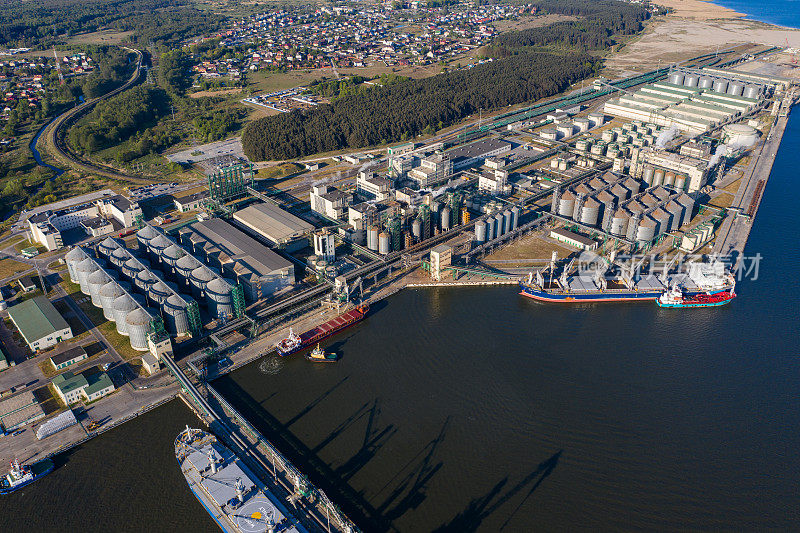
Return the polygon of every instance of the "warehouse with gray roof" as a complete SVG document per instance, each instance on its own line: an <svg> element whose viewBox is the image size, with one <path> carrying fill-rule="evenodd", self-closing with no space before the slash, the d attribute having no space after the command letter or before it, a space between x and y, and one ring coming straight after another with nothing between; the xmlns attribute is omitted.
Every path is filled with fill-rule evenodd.
<svg viewBox="0 0 800 533"><path fill-rule="evenodd" d="M233 217L235 223L257 237L261 238L271 245L291 251L305 247L308 243L305 237L315 228L312 224L292 214L272 202L260 202L248 206L236 212Z"/></svg>

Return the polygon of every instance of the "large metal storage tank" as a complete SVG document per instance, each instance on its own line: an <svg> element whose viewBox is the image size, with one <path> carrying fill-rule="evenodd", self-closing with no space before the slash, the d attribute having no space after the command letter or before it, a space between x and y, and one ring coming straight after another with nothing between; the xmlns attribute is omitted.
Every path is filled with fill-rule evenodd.
<svg viewBox="0 0 800 533"><path fill-rule="evenodd" d="M665 173L663 186L664 185L665 186L671 186L670 187L674 185L676 176L674 172L670 171L669 171Z"/></svg>
<svg viewBox="0 0 800 533"><path fill-rule="evenodd" d="M90 258L87 258L81 262L75 267L79 285L83 294L89 295L90 293L88 281L88 277L95 271L99 270L99 268L95 261Z"/></svg>
<svg viewBox="0 0 800 533"><path fill-rule="evenodd" d="M565 217L572 217L574 212L575 202L574 196L570 191L565 191L559 200L558 205L558 214Z"/></svg>
<svg viewBox="0 0 800 533"><path fill-rule="evenodd" d="M683 218L684 208L678 203L674 201L671 201L663 207L668 212L669 212L672 218L672 230L678 229L681 225Z"/></svg>
<svg viewBox="0 0 800 533"><path fill-rule="evenodd" d="M505 220L502 213L498 213L494 216L496 223L496 231L498 237L505 234L507 230L505 226Z"/></svg>
<svg viewBox="0 0 800 533"><path fill-rule="evenodd" d="M684 207L684 212L682 220L681 225L688 223L693 215L693 213L695 202L691 197L684 193L683 193L674 200Z"/></svg>
<svg viewBox="0 0 800 533"><path fill-rule="evenodd" d="M627 178L623 183L624 187L631 192L631 196L637 195L641 190L641 186L640 182L632 178Z"/></svg>
<svg viewBox="0 0 800 533"><path fill-rule="evenodd" d="M759 97L760 91L760 87L753 85L747 85L743 92L743 96L747 98L756 99Z"/></svg>
<svg viewBox="0 0 800 533"><path fill-rule="evenodd" d="M137 274L145 269L139 261L134 258L130 258L123 264L121 272L128 279L132 281L136 278Z"/></svg>
<svg viewBox="0 0 800 533"><path fill-rule="evenodd" d="M161 260L160 257L164 250L170 247L173 243L168 239L162 235L158 235L152 239L148 243L148 249L151 255L152 259L154 263Z"/></svg>
<svg viewBox="0 0 800 533"><path fill-rule="evenodd" d="M714 83L714 78L712 78L707 76L703 76L699 79L698 84L698 88L703 89L710 89L713 87Z"/></svg>
<svg viewBox="0 0 800 533"><path fill-rule="evenodd" d="M159 281L157 277L149 270L143 270L138 273L133 281L134 284L142 293L147 294L149 293L150 289L155 283Z"/></svg>
<svg viewBox="0 0 800 533"><path fill-rule="evenodd" d="M576 118L574 121L575 126L577 127L579 132L582 133L588 131L591 125L589 119L583 118Z"/></svg>
<svg viewBox="0 0 800 533"><path fill-rule="evenodd" d="M449 207L445 207L442 211L440 216L441 220L441 228L444 232L451 228L451 210Z"/></svg>
<svg viewBox="0 0 800 533"><path fill-rule="evenodd" d="M102 286L111 281L111 278L103 270L99 269L93 272L88 276L87 281L92 303L95 307L101 307L102 305L100 298L100 290Z"/></svg>
<svg viewBox="0 0 800 533"><path fill-rule="evenodd" d="M606 116L602 113L597 112L589 113L588 118L592 127L595 127L603 125Z"/></svg>
<svg viewBox="0 0 800 533"><path fill-rule="evenodd" d="M506 233L510 232L512 229L512 225L513 217L510 210L507 210L503 212L504 228Z"/></svg>
<svg viewBox="0 0 800 533"><path fill-rule="evenodd" d="M670 214L662 208L658 208L651 213L650 217L657 221L658 225L655 233L659 235L663 233L669 233L672 229L672 218Z"/></svg>
<svg viewBox="0 0 800 533"><path fill-rule="evenodd" d="M728 84L727 80L722 79L718 79L714 81L713 86L713 91L719 93L725 93L727 92Z"/></svg>
<svg viewBox="0 0 800 533"><path fill-rule="evenodd" d="M684 86L691 87L696 87L698 86L699 76L694 74L687 74L684 79L684 83L683 81Z"/></svg>
<svg viewBox="0 0 800 533"><path fill-rule="evenodd" d="M646 184L651 185L653 180L654 172L655 168L651 166L647 166L644 168L643 175L643 180L644 180Z"/></svg>
<svg viewBox="0 0 800 533"><path fill-rule="evenodd" d="M583 204L580 215L580 222L587 225L593 225L597 224L599 213L600 203L593 198L588 198Z"/></svg>
<svg viewBox="0 0 800 533"><path fill-rule="evenodd" d="M104 317L108 320L114 321L113 307L115 300L124 294L122 289L116 282L112 281L102 286L99 292L100 299Z"/></svg>
<svg viewBox="0 0 800 533"><path fill-rule="evenodd" d="M176 335L183 335L190 333L188 314L187 302L182 298L177 295L172 295L165 301L162 309L166 327L169 332Z"/></svg>
<svg viewBox="0 0 800 533"><path fill-rule="evenodd" d="M676 174L674 187L679 190L686 190L687 176L680 174Z"/></svg>
<svg viewBox="0 0 800 533"><path fill-rule="evenodd" d="M614 235L620 236L624 236L626 233L628 221L630 217L625 211L624 209L618 209L615 213L612 218L610 232Z"/></svg>
<svg viewBox="0 0 800 533"><path fill-rule="evenodd" d="M653 186L657 186L662 185L664 180L665 172L663 169L655 169L652 183L649 185Z"/></svg>
<svg viewBox="0 0 800 533"><path fill-rule="evenodd" d="M494 216L490 216L486 219L487 231L487 241L490 241L497 237L497 225Z"/></svg>
<svg viewBox="0 0 800 533"><path fill-rule="evenodd" d="M76 247L69 251L65 256L65 260L70 278L75 283L79 283L76 268L78 264L88 258L88 256L82 248Z"/></svg>
<svg viewBox="0 0 800 533"><path fill-rule="evenodd" d="M127 324L127 315L138 307L135 301L127 294L125 294L114 300L113 307L113 315L116 327L118 333L124 335L128 335Z"/></svg>
<svg viewBox="0 0 800 533"><path fill-rule="evenodd" d="M184 285L187 284L193 270L195 270L200 264L193 256L186 254L177 261L175 265L175 273Z"/></svg>
<svg viewBox="0 0 800 533"><path fill-rule="evenodd" d="M103 240L97 247L97 251L99 255L105 258L109 258L109 257L118 246L116 242L110 237Z"/></svg>
<svg viewBox="0 0 800 533"><path fill-rule="evenodd" d="M371 226L367 232L367 245L370 250L374 251L378 251L378 237L379 231L377 226Z"/></svg>
<svg viewBox="0 0 800 533"><path fill-rule="evenodd" d="M655 233L657 222L649 217L644 217L639 223L636 233L636 241L642 244L652 241L655 236Z"/></svg>
<svg viewBox="0 0 800 533"><path fill-rule="evenodd" d="M214 273L205 267L199 267L191 272L190 282L192 287L192 293L196 298L205 294L207 284L215 278Z"/></svg>
<svg viewBox="0 0 800 533"><path fill-rule="evenodd" d="M601 138L605 143L610 143L615 141L617 137L617 135L615 131L611 130L607 130L602 133Z"/></svg>
<svg viewBox="0 0 800 533"><path fill-rule="evenodd" d="M417 240L421 240L422 230L422 221L418 218L413 220L411 227L411 233L413 237Z"/></svg>
<svg viewBox="0 0 800 533"><path fill-rule="evenodd" d="M668 78L668 82L675 85L683 85L685 79L685 75L680 72L672 72Z"/></svg>
<svg viewBox="0 0 800 533"><path fill-rule="evenodd" d="M475 241L478 243L482 243L486 242L486 235L487 231L486 228L486 224L482 221L478 221L475 226Z"/></svg>
<svg viewBox="0 0 800 533"><path fill-rule="evenodd" d="M742 82L732 82L728 85L727 92L728 94L738 96L742 96L745 86Z"/></svg>
<svg viewBox="0 0 800 533"><path fill-rule="evenodd" d="M153 284L147 294L150 301L160 305L172 294L172 292L167 285L163 282L160 281Z"/></svg>
<svg viewBox="0 0 800 533"><path fill-rule="evenodd" d="M512 217L512 223L511 230L516 230L519 224L520 208L515 206L511 209Z"/></svg>
<svg viewBox="0 0 800 533"><path fill-rule="evenodd" d="M388 254L390 250L389 237L388 233L382 231L378 236L378 250L379 254L384 255Z"/></svg>
<svg viewBox="0 0 800 533"><path fill-rule="evenodd" d="M149 241L158 236L159 236L159 232L152 227L146 224L143 228L136 232L137 241L139 244L139 249L144 251L149 249L148 245Z"/></svg>
<svg viewBox="0 0 800 533"><path fill-rule="evenodd" d="M128 313L126 317L126 329L129 336L129 340L132 348L141 351L148 350L147 335L150 329L151 316L140 307Z"/></svg>
<svg viewBox="0 0 800 533"><path fill-rule="evenodd" d="M208 282L205 289L209 312L213 317L217 318L221 316L228 316L233 313L233 309L231 292L231 288L226 282L219 278L216 278Z"/></svg>
<svg viewBox="0 0 800 533"><path fill-rule="evenodd" d="M121 270L122 266L129 257L125 249L121 248L116 248L112 253L110 257L110 261L113 266L119 270Z"/></svg>
<svg viewBox="0 0 800 533"><path fill-rule="evenodd" d="M174 244L165 249L161 257L165 272L171 274L175 274L175 266L178 260L185 256L186 252L182 248L175 244Z"/></svg>

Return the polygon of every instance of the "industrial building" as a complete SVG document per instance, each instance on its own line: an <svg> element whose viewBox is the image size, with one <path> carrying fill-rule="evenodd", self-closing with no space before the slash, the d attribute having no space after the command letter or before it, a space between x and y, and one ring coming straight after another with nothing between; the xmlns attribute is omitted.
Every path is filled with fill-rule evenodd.
<svg viewBox="0 0 800 533"><path fill-rule="evenodd" d="M122 227L131 227L142 212L137 202L133 202L119 195L114 195L52 211L43 211L28 218L28 225L32 240L41 244L50 251L64 247L62 232L83 226L94 237L112 231L114 227L107 221L114 220Z"/></svg>
<svg viewBox="0 0 800 533"><path fill-rule="evenodd" d="M49 358L55 370L59 370L88 359L88 355L86 351L83 347L79 346L70 348L63 352L54 355Z"/></svg>
<svg viewBox="0 0 800 533"><path fill-rule="evenodd" d="M429 188L437 185L447 180L453 174L454 170L453 160L449 154L436 153L421 160L421 165L408 172L408 178L416 182L420 188Z"/></svg>
<svg viewBox="0 0 800 533"><path fill-rule="evenodd" d="M65 372L53 378L52 383L57 393L63 402L69 405L76 403L80 401L89 402L95 401L115 391L115 387L111 379L106 373L102 372L87 375L81 374L76 375L69 372Z"/></svg>
<svg viewBox="0 0 800 533"><path fill-rule="evenodd" d="M385 177L376 175L373 171L360 171L356 178L356 190L358 194L371 200L382 201L389 199L391 195L391 190L393 184L391 180Z"/></svg>
<svg viewBox="0 0 800 533"><path fill-rule="evenodd" d="M204 190L199 192L180 197L174 198L173 202L176 208L180 212L185 212L199 209L203 206L210 196L208 190Z"/></svg>
<svg viewBox="0 0 800 533"><path fill-rule="evenodd" d="M45 417L45 414L37 399L32 391L24 391L8 399L0 401L0 425L5 432L13 431L27 424L35 422Z"/></svg>
<svg viewBox="0 0 800 533"><path fill-rule="evenodd" d="M584 250L594 250L598 248L599 244L598 242L568 230L561 228L557 228L550 231L550 237L557 241L561 242L573 247Z"/></svg>
<svg viewBox="0 0 800 533"><path fill-rule="evenodd" d="M647 147L632 151L629 173L632 177L643 180L647 186L654 186L663 185L691 193L698 191L706 184L710 171L708 158L697 158Z"/></svg>
<svg viewBox="0 0 800 533"><path fill-rule="evenodd" d="M487 158L504 155L510 152L512 148L512 144L510 142L498 139L491 138L481 140L462 146L454 148L445 153L452 160L452 171L456 172L469 167L482 165Z"/></svg>
<svg viewBox="0 0 800 533"><path fill-rule="evenodd" d="M305 247L307 243L305 237L314 229L313 225L270 202L259 202L250 205L236 212L233 217L235 223L267 241L270 245L291 251Z"/></svg>
<svg viewBox="0 0 800 533"><path fill-rule="evenodd" d="M63 341L73 337L73 333L69 325L46 297L38 296L8 308L9 316L29 347L34 352L47 349Z"/></svg>
<svg viewBox="0 0 800 533"><path fill-rule="evenodd" d="M243 233L222 219L214 218L181 228L179 234L181 243L207 264L220 270L223 276L234 280L243 287L245 298L251 302L270 295L293 284L295 279L294 266L291 262Z"/></svg>
<svg viewBox="0 0 800 533"><path fill-rule="evenodd" d="M315 185L310 192L310 204L312 211L316 212L328 218L336 220L342 219L346 212L348 206L352 201L352 195L338 189L324 185Z"/></svg>

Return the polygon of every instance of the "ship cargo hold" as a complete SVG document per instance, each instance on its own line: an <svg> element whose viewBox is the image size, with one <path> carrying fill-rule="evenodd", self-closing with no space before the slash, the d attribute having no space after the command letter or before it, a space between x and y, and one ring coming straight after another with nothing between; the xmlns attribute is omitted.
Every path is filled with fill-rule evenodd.
<svg viewBox="0 0 800 533"><path fill-rule="evenodd" d="M369 308L367 305L360 305L326 322L299 335L294 334L291 328L289 336L276 344L276 350L279 355L284 356L289 355L311 345L315 344L323 339L336 333L358 322L364 318L368 312Z"/></svg>

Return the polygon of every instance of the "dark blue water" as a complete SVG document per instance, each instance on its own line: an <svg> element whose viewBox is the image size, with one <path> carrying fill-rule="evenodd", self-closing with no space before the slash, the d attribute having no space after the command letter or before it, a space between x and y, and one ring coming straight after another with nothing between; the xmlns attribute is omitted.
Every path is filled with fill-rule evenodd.
<svg viewBox="0 0 800 533"><path fill-rule="evenodd" d="M41 155L36 146L39 139L46 127L53 121L52 120L40 128L29 144L29 147L37 164L55 171L55 177L59 176L65 172L65 169L59 168L44 162L43 161Z"/></svg>
<svg viewBox="0 0 800 533"><path fill-rule="evenodd" d="M800 28L800 0L763 0L759 1L747 0L714 0L714 3L734 10L740 13L747 15L747 18L760 21L793 28Z"/></svg>

